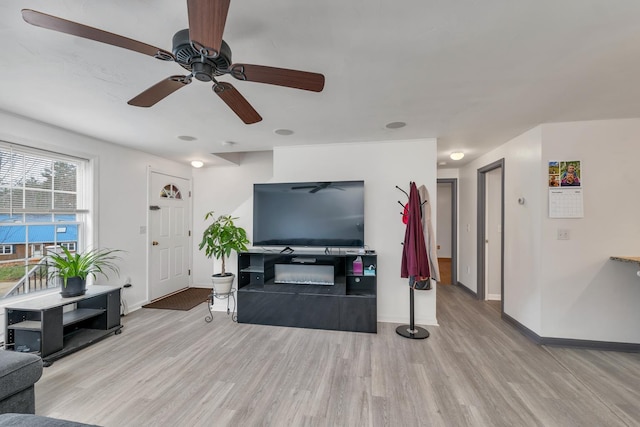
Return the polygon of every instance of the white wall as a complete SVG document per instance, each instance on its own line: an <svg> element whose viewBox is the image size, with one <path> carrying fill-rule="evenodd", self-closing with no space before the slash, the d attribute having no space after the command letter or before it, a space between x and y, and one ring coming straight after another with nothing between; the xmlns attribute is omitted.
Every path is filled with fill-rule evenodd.
<svg viewBox="0 0 640 427"><path fill-rule="evenodd" d="M239 165L216 166L194 170L194 203L193 207L194 223L194 246L193 280L194 286L205 287L211 287L211 274L220 272L220 261L206 258L204 254L198 248L203 231L209 225L204 219L205 214L210 211L215 211L215 215L230 214L238 218L235 222L246 230L251 240L253 227L253 184L267 182L273 177L273 159L272 152L256 152L254 153L245 153ZM227 270L237 275L237 256L234 252L227 262ZM222 310L222 305L213 308Z"/></svg>
<svg viewBox="0 0 640 427"><path fill-rule="evenodd" d="M431 197L436 199L436 139L425 140L334 144L298 147L279 147L274 150L274 181L284 182L293 181L365 180L365 241L369 247L376 250L378 257L378 321L407 323L409 319L409 295L408 280L400 277L401 253L405 227L401 220L402 207L396 202L406 202L406 196L395 188L396 184L407 191L410 181L426 185ZM415 319L417 324L437 324L435 303L436 298L435 289L430 291L415 291ZM437 227L434 209L434 227Z"/></svg>
<svg viewBox="0 0 640 427"><path fill-rule="evenodd" d="M501 158L505 158L505 313L542 337L632 343L640 343L640 309L640 280L636 275L639 265L609 261L611 255L639 256L640 252L640 200L636 197L640 176L636 171L640 150L640 119L547 124L538 126L468 165L460 172L460 281L476 291L476 237L477 169ZM547 167L550 160L574 160L582 160L585 217L580 219L552 219L548 217ZM557 240L557 229L569 229L570 240ZM521 206L517 204L519 196L527 201ZM465 274L468 265L472 274Z"/></svg>
<svg viewBox="0 0 640 427"><path fill-rule="evenodd" d="M542 293L542 336L633 343L640 343L640 279L635 275L640 265L609 261L611 255L640 256L640 209L638 160L640 156L640 119L548 124L542 125L542 170L549 160L581 160L584 198L584 219L549 219L547 213L545 179L540 180L540 191L544 200L540 214L542 221L542 266L540 278ZM569 229L570 240L556 240L558 228Z"/></svg>
<svg viewBox="0 0 640 427"><path fill-rule="evenodd" d="M460 170L459 189L459 250L458 281L473 291L477 292L477 170L502 158L505 158L505 227L503 231L505 240L504 293L504 309L507 314L537 333L541 333L541 286L540 281L541 225L540 212L542 205L540 187L541 177L541 128L537 127L523 134L493 151L475 160ZM522 196L527 202L520 206L517 201Z"/></svg>
<svg viewBox="0 0 640 427"><path fill-rule="evenodd" d="M401 220L401 207L396 201L406 202L406 196L394 187L397 185L407 190L411 180L426 184L432 197L436 197L435 139L415 141L400 141L377 143L353 143L298 147L277 147L272 153L247 153L239 166L217 166L194 171L194 286L209 286L213 264L215 270L219 272L219 262L207 259L197 248L199 237L206 226L202 218L207 211L214 210L218 213L228 213L239 217L237 223L245 228L252 238L253 183L267 182L346 180L365 180L365 237L367 245L378 252L378 321L405 323L409 320L409 292L406 279L400 278L401 253L405 227ZM435 291L416 292L415 317L417 324L437 324L435 309ZM235 253L228 262L235 269L237 259ZM220 306L220 311L227 308Z"/></svg>
<svg viewBox="0 0 640 427"><path fill-rule="evenodd" d="M437 177L438 179L455 178L459 178L459 176L460 170L456 168L451 168L447 169L438 169L437 172Z"/></svg>
<svg viewBox="0 0 640 427"><path fill-rule="evenodd" d="M108 280L101 279L98 283L119 286L123 285L126 277L131 277L132 288L123 290L123 295L130 309L135 309L147 301L147 264L146 255L149 242L147 234L141 234L140 227L147 225L148 204L147 199L147 172L149 167L175 175L190 178L191 167L145 153L129 149L0 111L0 139L10 142L91 159L97 168L96 182L94 186L96 198L94 202L96 225L94 246L117 248L126 251L120 266L121 271L120 278L112 277Z"/></svg>

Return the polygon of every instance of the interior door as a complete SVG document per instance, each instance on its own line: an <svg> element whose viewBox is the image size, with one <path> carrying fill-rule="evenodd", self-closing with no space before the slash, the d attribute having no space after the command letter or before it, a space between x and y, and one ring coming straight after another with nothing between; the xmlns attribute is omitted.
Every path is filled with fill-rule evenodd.
<svg viewBox="0 0 640 427"><path fill-rule="evenodd" d="M501 176L502 172L501 168L497 168L486 173L486 198L485 235L486 239L485 256L485 272L486 276L485 280L486 286L485 299L490 300L501 300L501 280L502 262L501 258L502 248L502 230L501 201L502 187Z"/></svg>
<svg viewBox="0 0 640 427"><path fill-rule="evenodd" d="M150 300L154 300L182 289L189 286L190 210L190 180L151 171L150 181L149 207L150 265L150 285L149 294Z"/></svg>

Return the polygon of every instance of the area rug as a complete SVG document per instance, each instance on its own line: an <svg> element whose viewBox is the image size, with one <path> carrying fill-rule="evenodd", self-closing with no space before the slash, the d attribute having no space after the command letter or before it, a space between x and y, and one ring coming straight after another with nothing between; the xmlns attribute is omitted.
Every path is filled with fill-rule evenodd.
<svg viewBox="0 0 640 427"><path fill-rule="evenodd" d="M211 293L211 289L203 288L188 288L181 291L158 300L142 306L144 308L166 309L187 311L206 301Z"/></svg>

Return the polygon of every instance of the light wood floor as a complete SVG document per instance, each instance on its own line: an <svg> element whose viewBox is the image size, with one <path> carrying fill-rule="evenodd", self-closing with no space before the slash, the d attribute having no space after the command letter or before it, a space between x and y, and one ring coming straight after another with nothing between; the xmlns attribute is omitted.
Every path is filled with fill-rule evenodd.
<svg viewBox="0 0 640 427"><path fill-rule="evenodd" d="M452 283L452 258L438 258L438 263L440 275L440 280L439 284L448 285Z"/></svg>
<svg viewBox="0 0 640 427"><path fill-rule="evenodd" d="M379 323L379 334L369 334L234 324L225 313L216 313L212 323L205 323L206 305L201 305L188 312L142 309L123 318L123 333L55 362L36 385L36 413L108 426L523 426L640 426L640 354L539 347L499 319L499 313L487 304L476 300L456 286L437 286L439 327L428 327L432 335L426 340L409 340L395 334L395 324Z"/></svg>

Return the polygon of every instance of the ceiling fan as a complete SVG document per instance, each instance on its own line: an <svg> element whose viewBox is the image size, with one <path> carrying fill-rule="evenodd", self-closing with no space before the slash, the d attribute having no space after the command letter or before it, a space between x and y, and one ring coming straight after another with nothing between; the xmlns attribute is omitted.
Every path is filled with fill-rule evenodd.
<svg viewBox="0 0 640 427"><path fill-rule="evenodd" d="M191 73L187 75L175 75L159 82L128 101L130 105L141 107L150 107L195 79L205 82L213 82L212 89L245 124L260 122L262 118L246 99L230 83L217 81L216 77L228 74L239 80L270 84L317 92L322 92L324 85L324 75L316 73L249 64L233 64L231 60L231 50L222 37L231 0L187 0L189 28L177 32L173 37L173 47L171 52L122 36L29 9L22 9L22 16L27 23L37 26L120 47L151 56L164 61L174 61Z"/></svg>
<svg viewBox="0 0 640 427"><path fill-rule="evenodd" d="M336 185L331 182L320 182L316 185L312 185L294 186L291 187L292 190L311 189L308 193L315 193L327 189L334 189L342 191L346 190Z"/></svg>

